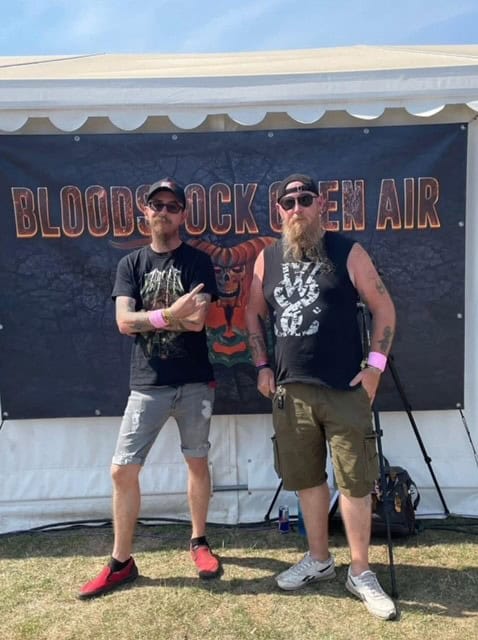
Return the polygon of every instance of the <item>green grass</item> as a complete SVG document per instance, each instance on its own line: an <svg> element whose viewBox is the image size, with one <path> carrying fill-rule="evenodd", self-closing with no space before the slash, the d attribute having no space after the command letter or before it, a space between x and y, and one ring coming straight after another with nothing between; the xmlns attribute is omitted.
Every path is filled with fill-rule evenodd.
<svg viewBox="0 0 478 640"><path fill-rule="evenodd" d="M0 601L0 640L131 640L135 639L218 640L256 639L265 640L365 640L390 638L449 640L478 637L478 521L450 519L444 521L424 521L425 528L417 535L394 543L394 555L399 599L400 619L387 623L373 618L359 601L346 591L344 586L349 555L339 522L332 527L331 548L337 560L337 579L290 593L279 592L273 576L298 560L306 548L304 538L293 532L281 536L273 522L257 528L210 527L208 538L223 560L224 574L219 580L202 581L197 578L188 551L189 526L181 525L139 525L134 554L141 575L132 586L90 601L79 601L76 596L80 586L100 571L111 551L112 533L110 528L89 528L0 536L0 570L2 589ZM390 577L387 546L384 540L374 539L371 548L371 562L385 589L390 592Z"/></svg>

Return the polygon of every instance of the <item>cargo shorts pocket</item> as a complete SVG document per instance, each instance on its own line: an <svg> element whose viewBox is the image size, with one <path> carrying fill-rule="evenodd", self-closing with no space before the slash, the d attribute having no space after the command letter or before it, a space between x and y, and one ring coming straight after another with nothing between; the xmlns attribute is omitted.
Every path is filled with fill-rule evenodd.
<svg viewBox="0 0 478 640"><path fill-rule="evenodd" d="M283 478L282 477L280 469L280 464L279 451L276 437L275 435L271 437L271 438L273 449L273 461L274 469L276 473L279 478Z"/></svg>

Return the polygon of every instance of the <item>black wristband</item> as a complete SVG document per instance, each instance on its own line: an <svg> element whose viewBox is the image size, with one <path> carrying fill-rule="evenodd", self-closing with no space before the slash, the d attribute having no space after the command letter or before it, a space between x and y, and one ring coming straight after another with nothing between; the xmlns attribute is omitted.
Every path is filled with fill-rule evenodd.
<svg viewBox="0 0 478 640"><path fill-rule="evenodd" d="M266 368L271 368L270 364L266 363L258 365L256 365L256 370L259 371Z"/></svg>

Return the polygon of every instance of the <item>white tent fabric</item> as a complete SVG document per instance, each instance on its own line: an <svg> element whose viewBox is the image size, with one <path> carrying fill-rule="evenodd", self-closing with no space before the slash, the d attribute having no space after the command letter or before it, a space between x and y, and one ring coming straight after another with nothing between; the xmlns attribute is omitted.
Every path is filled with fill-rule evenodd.
<svg viewBox="0 0 478 640"><path fill-rule="evenodd" d="M430 116L439 112L447 105L465 105L474 112L478 111L478 46L376 47L358 46L349 48L214 55L99 55L60 58L56 57L3 58L0 62L0 129L12 132L24 127L29 118L48 118L60 131L76 131L91 117L106 117L119 129L131 131L141 127L149 117L165 116L179 128L190 129L200 126L209 115L228 115L233 121L243 125L257 125L270 113L285 113L298 123L310 124L321 119L326 112L343 110L354 117L367 120L378 118L387 109L405 108L411 115Z"/></svg>
<svg viewBox="0 0 478 640"><path fill-rule="evenodd" d="M478 45L469 46L397 47L358 47L314 50L214 55L104 55L57 57L0 58L0 134L34 134L55 133L174 132L180 130L234 131L249 128L274 128L416 124L451 122L468 123L468 153L465 308L465 414L473 442L478 444L478 256L475 248L478 244ZM120 418L33 420L15 421L5 415L0 434L0 533L58 522L109 518L111 493L109 466ZM213 481L210 521L230 524L263 520L278 484L272 465L270 416L266 415L214 416L211 437L211 466ZM458 410L413 413L433 469L451 513L478 517L478 466ZM142 475L143 517L187 518L186 479L174 424L169 422L155 445ZM392 463L407 467L422 493L419 516L444 514L444 508L405 411L382 414L383 448ZM289 504L294 513L295 495L282 491L277 504Z"/></svg>

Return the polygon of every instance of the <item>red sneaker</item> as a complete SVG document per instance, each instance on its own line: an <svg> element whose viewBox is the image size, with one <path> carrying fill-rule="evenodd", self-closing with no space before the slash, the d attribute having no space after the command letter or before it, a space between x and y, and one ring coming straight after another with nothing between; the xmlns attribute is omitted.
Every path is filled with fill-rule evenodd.
<svg viewBox="0 0 478 640"><path fill-rule="evenodd" d="M106 566L97 577L84 585L77 596L81 599L92 598L113 590L127 583L134 581L138 576L138 570L132 556L127 565L119 571L113 572L110 567Z"/></svg>
<svg viewBox="0 0 478 640"><path fill-rule="evenodd" d="M196 566L200 578L205 579L211 579L219 576L221 572L221 565L220 560L211 550L206 544L195 548L191 548L191 557Z"/></svg>

